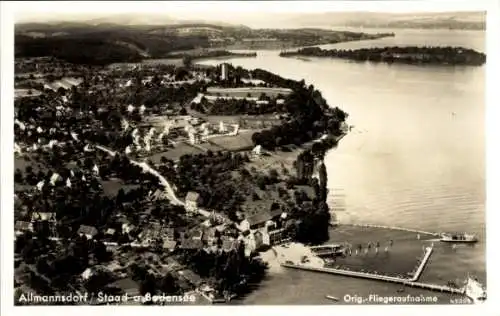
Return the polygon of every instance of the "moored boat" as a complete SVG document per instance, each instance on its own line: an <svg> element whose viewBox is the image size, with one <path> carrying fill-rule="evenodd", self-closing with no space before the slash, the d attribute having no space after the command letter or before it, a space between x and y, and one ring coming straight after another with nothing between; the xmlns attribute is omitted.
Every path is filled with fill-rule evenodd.
<svg viewBox="0 0 500 316"><path fill-rule="evenodd" d="M463 233L442 233L440 237L440 241L445 242L466 243L474 243L478 241L477 237L473 234Z"/></svg>
<svg viewBox="0 0 500 316"><path fill-rule="evenodd" d="M338 302L336 301L340 301L338 300L340 299L334 296L328 295L324 296L328 299Z"/></svg>

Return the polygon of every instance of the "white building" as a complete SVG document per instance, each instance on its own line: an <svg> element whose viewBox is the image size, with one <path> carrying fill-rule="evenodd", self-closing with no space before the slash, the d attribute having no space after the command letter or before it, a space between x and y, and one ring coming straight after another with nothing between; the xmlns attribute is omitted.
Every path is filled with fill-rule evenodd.
<svg viewBox="0 0 500 316"><path fill-rule="evenodd" d="M229 65L225 63L224 62L221 66L221 80L228 80L229 76Z"/></svg>
<svg viewBox="0 0 500 316"><path fill-rule="evenodd" d="M226 132L226 128L223 121L220 121L219 126L219 131L220 133L224 133Z"/></svg>
<svg viewBox="0 0 500 316"><path fill-rule="evenodd" d="M186 196L185 203L186 210L189 212L196 212L198 208L198 204L201 202L201 198L199 194L200 193L190 191Z"/></svg>
<svg viewBox="0 0 500 316"><path fill-rule="evenodd" d="M253 154L257 156L260 156L261 154L262 149L261 145L257 145L252 151Z"/></svg>

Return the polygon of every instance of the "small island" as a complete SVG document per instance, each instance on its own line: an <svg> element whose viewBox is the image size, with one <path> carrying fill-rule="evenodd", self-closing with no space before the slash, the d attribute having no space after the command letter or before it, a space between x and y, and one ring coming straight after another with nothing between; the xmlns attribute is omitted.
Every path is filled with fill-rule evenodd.
<svg viewBox="0 0 500 316"><path fill-rule="evenodd" d="M394 63L419 64L448 65L461 65L478 66L483 65L486 61L486 55L471 49L460 47L418 47L414 46L400 47L371 48L352 50L345 50L339 49L325 50L318 47L312 47L304 48L291 52L280 52L281 57L303 56L312 57L325 57L346 59L358 61L364 61Z"/></svg>

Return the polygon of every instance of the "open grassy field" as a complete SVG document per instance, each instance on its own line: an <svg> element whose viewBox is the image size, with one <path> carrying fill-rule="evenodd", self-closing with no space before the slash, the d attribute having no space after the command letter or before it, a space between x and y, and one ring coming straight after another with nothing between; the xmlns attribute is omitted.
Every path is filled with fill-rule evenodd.
<svg viewBox="0 0 500 316"><path fill-rule="evenodd" d="M175 144L175 148L173 148L163 152L157 153L153 155L146 157L146 158L151 160L155 163L159 163L163 155L167 158L175 161L179 159L182 155L187 154L197 154L202 153L202 151L183 142L182 142Z"/></svg>
<svg viewBox="0 0 500 316"><path fill-rule="evenodd" d="M126 192L133 189L140 187L140 185L134 184L126 184L120 179L112 179L104 181L100 181L102 185L104 193L107 196L112 197L117 195L119 190L122 189Z"/></svg>
<svg viewBox="0 0 500 316"><path fill-rule="evenodd" d="M207 142L205 142L198 145L200 146L206 150L211 150L213 152L225 150L226 149L222 147L213 143Z"/></svg>
<svg viewBox="0 0 500 316"><path fill-rule="evenodd" d="M257 170L268 170L275 169L282 176L295 175L295 169L293 165L297 157L305 148L300 147L290 146L291 151L284 151L266 152L262 155L253 157L250 162L246 164L246 168L250 171L253 167ZM288 169L288 174L283 174L283 169Z"/></svg>
<svg viewBox="0 0 500 316"><path fill-rule="evenodd" d="M238 151L252 149L253 147L252 136L257 130L244 130L246 131L241 131L238 135L234 136L226 136L214 137L209 140L212 143L220 147L230 151Z"/></svg>

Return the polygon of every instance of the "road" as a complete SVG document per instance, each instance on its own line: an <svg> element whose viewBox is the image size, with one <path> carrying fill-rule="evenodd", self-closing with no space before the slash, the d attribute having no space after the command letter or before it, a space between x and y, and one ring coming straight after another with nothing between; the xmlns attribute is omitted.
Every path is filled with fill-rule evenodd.
<svg viewBox="0 0 500 316"><path fill-rule="evenodd" d="M130 160L131 163L140 167L146 172L150 173L158 178L160 182L165 188L168 198L172 204L177 205L185 206L185 203L176 196L174 191L172 187L165 177L164 177L157 171L150 166L145 162L141 162ZM117 152L104 147L100 145L96 145L96 148L107 153L112 156L115 156Z"/></svg>
<svg viewBox="0 0 500 316"><path fill-rule="evenodd" d="M157 177L162 185L166 188L167 197L172 204L179 205L186 207L185 202L181 200L176 196L174 191L172 187L165 177L163 177L160 173L144 162L140 162L132 160L129 161L133 164L139 166L145 171ZM198 213L205 217L209 218L213 215L227 223L233 222L226 216L219 212L215 211L213 212L199 208ZM100 145L96 145L96 148L107 153L112 156L115 156L117 152Z"/></svg>

